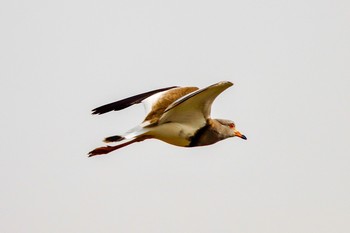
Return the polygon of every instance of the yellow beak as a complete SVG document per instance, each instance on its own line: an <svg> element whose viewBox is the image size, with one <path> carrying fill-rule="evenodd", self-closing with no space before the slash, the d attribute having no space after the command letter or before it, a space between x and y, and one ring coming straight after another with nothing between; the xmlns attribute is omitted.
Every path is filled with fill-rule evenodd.
<svg viewBox="0 0 350 233"><path fill-rule="evenodd" d="M239 137L245 140L247 140L247 137L239 132L240 131L235 131L235 136Z"/></svg>

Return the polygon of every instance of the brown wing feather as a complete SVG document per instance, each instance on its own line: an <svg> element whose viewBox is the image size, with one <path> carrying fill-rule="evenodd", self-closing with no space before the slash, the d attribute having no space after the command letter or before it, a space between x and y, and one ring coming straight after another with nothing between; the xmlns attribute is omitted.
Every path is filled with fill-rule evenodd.
<svg viewBox="0 0 350 233"><path fill-rule="evenodd" d="M167 92L163 94L161 98L153 105L151 110L149 114L146 117L144 121L149 121L151 125L152 124L157 122L158 120L162 115L167 107L175 101L182 97L199 89L200 88L194 87L180 87L175 89L174 89Z"/></svg>

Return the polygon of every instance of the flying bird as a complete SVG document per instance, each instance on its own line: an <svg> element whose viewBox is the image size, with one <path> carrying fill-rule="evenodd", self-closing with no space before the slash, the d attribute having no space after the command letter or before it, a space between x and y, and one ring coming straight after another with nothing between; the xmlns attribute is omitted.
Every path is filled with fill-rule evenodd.
<svg viewBox="0 0 350 233"><path fill-rule="evenodd" d="M92 114L103 114L112 111L118 111L139 103L143 103L147 114L143 122L139 125L133 128L124 134L120 135L111 136L104 139L104 143L113 143L113 145L109 145L97 148L89 152L89 157L108 153L136 142L140 142L145 140L154 138L176 146L187 147L192 147L210 145L227 138L236 136L246 140L247 138L237 130L234 122L230 120L218 119L214 119L210 118L211 106L217 96L233 84L228 81L223 81L201 89L194 87L179 87L175 86L154 90L104 105L92 110Z"/></svg>

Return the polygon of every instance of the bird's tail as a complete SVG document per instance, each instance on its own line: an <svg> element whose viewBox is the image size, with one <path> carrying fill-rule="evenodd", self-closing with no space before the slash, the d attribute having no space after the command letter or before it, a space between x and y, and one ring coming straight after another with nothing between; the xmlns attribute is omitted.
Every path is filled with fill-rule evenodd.
<svg viewBox="0 0 350 233"><path fill-rule="evenodd" d="M106 154L121 148L129 145L133 143L142 141L146 139L153 138L144 134L148 132L148 130L147 130L141 126L137 126L131 130L126 133L125 135L121 136L117 135L115 136L111 136L104 139L104 142L109 143L118 143L114 145L108 145L103 147L99 147L93 150L88 153L89 157Z"/></svg>
<svg viewBox="0 0 350 233"><path fill-rule="evenodd" d="M104 139L104 141L105 143L118 142L123 140L126 139L124 136L116 135L115 136L111 136Z"/></svg>

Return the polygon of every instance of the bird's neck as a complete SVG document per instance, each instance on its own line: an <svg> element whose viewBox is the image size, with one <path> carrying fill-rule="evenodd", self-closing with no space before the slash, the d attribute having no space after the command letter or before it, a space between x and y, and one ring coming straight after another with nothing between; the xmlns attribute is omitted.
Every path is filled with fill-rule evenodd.
<svg viewBox="0 0 350 233"><path fill-rule="evenodd" d="M219 122L214 119L208 119L206 125L196 131L194 135L191 137L191 141L189 145L189 147L201 146L213 144L217 142L218 141L222 140L218 131L219 131L221 127L223 127Z"/></svg>

